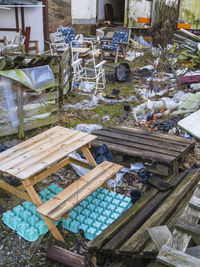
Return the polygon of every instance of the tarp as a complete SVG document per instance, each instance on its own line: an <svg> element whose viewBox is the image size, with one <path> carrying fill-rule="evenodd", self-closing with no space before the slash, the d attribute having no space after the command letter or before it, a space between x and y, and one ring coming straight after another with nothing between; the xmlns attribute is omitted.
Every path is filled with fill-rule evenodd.
<svg viewBox="0 0 200 267"><path fill-rule="evenodd" d="M41 91L51 87L54 86L54 78L53 74L49 65L43 65L45 66L33 67L35 68L17 69L1 71L0 72L0 76L3 76L9 78L18 82L22 84L26 87L35 91Z"/></svg>

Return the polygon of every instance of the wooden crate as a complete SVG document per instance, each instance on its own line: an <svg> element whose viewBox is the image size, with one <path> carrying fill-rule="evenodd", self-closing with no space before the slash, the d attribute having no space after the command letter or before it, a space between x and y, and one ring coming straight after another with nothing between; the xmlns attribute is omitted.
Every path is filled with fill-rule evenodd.
<svg viewBox="0 0 200 267"><path fill-rule="evenodd" d="M39 55L22 55L24 54L17 55L14 53L10 53L6 55L13 61L12 68L18 68L22 69L25 68L36 67L44 65L49 65L54 75L55 82L55 86L52 87L41 92L35 92L28 89L23 86L21 89L22 91L23 99L21 99L19 104L19 90L15 89L17 88L15 81L13 84L13 89L17 92L15 101L19 112L19 106L21 106L21 110L18 114L18 119L21 123L23 122L24 125L22 130L26 131L34 129L54 123L59 121L59 113L62 109L63 99L66 95L68 90L71 86L71 50L69 47L63 54L59 55L49 55L45 54ZM9 119L7 104L6 100L2 91L0 91L0 137L15 134L19 132L19 127L13 127ZM45 114L46 113L51 113L48 117L37 119L39 118L33 119L33 118L39 115ZM38 104L37 108L29 109L27 107L32 104ZM24 65L24 59L30 59L30 62ZM4 70L8 69L6 64ZM43 103L43 105L39 105L39 104ZM22 116L24 118L22 121Z"/></svg>
<svg viewBox="0 0 200 267"><path fill-rule="evenodd" d="M139 129L134 128L118 127L114 127L110 128L105 128L92 133L99 137L93 142L92 141L92 146L95 147L105 144L107 145L109 149L131 157L129 163L133 163L133 160L149 163L146 166L149 171L166 176L167 176L173 171L175 162L188 152L188 151L193 149L195 145L195 141L175 136L151 132L146 131Z"/></svg>

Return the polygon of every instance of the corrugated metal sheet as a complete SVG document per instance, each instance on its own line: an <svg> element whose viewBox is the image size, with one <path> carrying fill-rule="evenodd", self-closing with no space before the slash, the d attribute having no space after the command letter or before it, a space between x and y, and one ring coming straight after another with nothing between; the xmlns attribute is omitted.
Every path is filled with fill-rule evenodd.
<svg viewBox="0 0 200 267"><path fill-rule="evenodd" d="M29 5L35 4L33 5L37 4L37 0L0 0L0 5L10 5L8 4L12 5L14 4L23 5L27 5L31 4Z"/></svg>

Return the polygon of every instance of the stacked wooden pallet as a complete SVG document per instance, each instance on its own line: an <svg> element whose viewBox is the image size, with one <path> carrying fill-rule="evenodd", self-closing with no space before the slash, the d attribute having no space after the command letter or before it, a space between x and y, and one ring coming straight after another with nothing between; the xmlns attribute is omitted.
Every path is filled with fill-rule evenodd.
<svg viewBox="0 0 200 267"><path fill-rule="evenodd" d="M200 174L200 170L198 169L191 173L185 172L167 179L174 187L165 192L161 192L157 189L153 189L144 194L138 202L137 202L116 221L112 224L100 235L90 243L88 245L90 253L95 254L100 264L103 264L106 257L115 255L118 259L123 261L125 259L127 265L130 257L130 266L145 266L151 258L155 259L158 252L158 250L152 241L147 231L148 228L165 224L171 229L174 227L175 223L174 221L183 204L194 191L194 186L198 181Z"/></svg>
<svg viewBox="0 0 200 267"><path fill-rule="evenodd" d="M140 129L123 127L113 127L109 128L105 128L94 132L94 133L98 138L92 143L92 146L96 147L103 144L106 144L110 150L118 152L122 154L127 155L132 157L136 160L142 161L146 161L152 164L148 164L148 169L152 172L167 176L173 171L175 162L179 159L183 157L186 153L194 148L195 142L181 137L151 132L145 131Z"/></svg>

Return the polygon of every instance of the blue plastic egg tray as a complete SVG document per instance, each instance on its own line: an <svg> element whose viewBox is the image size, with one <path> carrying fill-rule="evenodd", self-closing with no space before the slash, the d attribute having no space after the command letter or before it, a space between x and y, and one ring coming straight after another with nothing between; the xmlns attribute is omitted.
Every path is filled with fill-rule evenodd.
<svg viewBox="0 0 200 267"><path fill-rule="evenodd" d="M77 206L70 211L69 218L65 220L61 219L58 221L54 221L55 225L62 221L62 227L74 233L78 233L80 229L83 231L87 239L92 240L96 237L132 205L131 198L116 193L100 187ZM30 242L36 241L40 236L48 232L49 230L40 214L36 212L36 206L28 201L24 201L21 205L14 207L12 211L8 211L3 214L2 220L8 227L15 231L26 240ZM39 195L42 201L46 202L47 201L63 190L64 189L53 183L49 187L41 191Z"/></svg>
<svg viewBox="0 0 200 267"><path fill-rule="evenodd" d="M70 211L68 219L62 221L62 227L74 233L78 233L79 229L83 231L86 238L92 240L97 236L105 229L123 213L132 206L131 199L130 197L125 197L124 195L116 193L100 187L83 201L78 205Z"/></svg>

